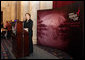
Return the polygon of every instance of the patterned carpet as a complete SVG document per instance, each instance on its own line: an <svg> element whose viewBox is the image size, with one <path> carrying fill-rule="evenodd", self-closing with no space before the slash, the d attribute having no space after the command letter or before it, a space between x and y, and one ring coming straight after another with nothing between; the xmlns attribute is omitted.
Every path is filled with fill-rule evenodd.
<svg viewBox="0 0 85 60"><path fill-rule="evenodd" d="M14 57L10 54L9 49L10 47L11 49L11 40L10 39L6 40L7 39L1 39L1 59L12 59ZM43 46L41 46L35 45L38 47L43 50L44 50L53 55L61 59L71 59L73 58L64 52L60 50L47 47Z"/></svg>
<svg viewBox="0 0 85 60"><path fill-rule="evenodd" d="M48 52L57 57L61 59L72 59L72 57L63 51L53 48L42 46L36 45L40 48L43 49Z"/></svg>
<svg viewBox="0 0 85 60"><path fill-rule="evenodd" d="M8 47L10 47L11 46L10 41L5 39L1 39L1 59L11 59L12 57L10 53L9 52Z"/></svg>

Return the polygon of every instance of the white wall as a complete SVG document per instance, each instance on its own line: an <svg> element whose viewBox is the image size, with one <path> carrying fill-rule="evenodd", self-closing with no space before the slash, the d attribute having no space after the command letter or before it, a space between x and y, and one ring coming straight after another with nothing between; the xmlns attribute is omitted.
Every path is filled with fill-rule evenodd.
<svg viewBox="0 0 85 60"><path fill-rule="evenodd" d="M52 1L40 1L40 10L47 9L52 9L53 5L52 7L53 3Z"/></svg>
<svg viewBox="0 0 85 60"><path fill-rule="evenodd" d="M37 1L33 2L33 0L30 4L32 5L30 6L31 8L30 12L31 10L30 14L31 13L34 24L33 29L33 43L36 44L37 44L37 10L52 9L52 1Z"/></svg>
<svg viewBox="0 0 85 60"><path fill-rule="evenodd" d="M31 18L33 21L33 44L37 44L37 10L43 10L48 9L52 9L52 1L24 1L20 2L23 3L22 7L23 5L22 9L23 7L23 18L22 19L26 18L25 17L25 15L24 17L25 13L30 13L31 14Z"/></svg>
<svg viewBox="0 0 85 60"><path fill-rule="evenodd" d="M43 10L48 9L52 9L52 1L1 1L1 11L5 11L3 13L3 20L5 24L5 21L12 20L14 20L16 18L22 21L25 19L25 15L26 13L30 13L31 14L31 18L33 21L33 43L36 44L37 42L37 10Z"/></svg>

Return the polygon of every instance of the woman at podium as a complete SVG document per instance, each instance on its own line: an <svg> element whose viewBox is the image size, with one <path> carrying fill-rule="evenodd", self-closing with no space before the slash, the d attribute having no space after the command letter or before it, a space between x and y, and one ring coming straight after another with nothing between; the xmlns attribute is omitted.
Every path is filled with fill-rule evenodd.
<svg viewBox="0 0 85 60"><path fill-rule="evenodd" d="M26 28L27 29L29 33L28 32L29 38L29 52L30 54L33 53L33 44L32 40L33 30L32 29L33 25L33 21L31 19L31 15L28 13L25 14L26 20L24 22L24 28Z"/></svg>

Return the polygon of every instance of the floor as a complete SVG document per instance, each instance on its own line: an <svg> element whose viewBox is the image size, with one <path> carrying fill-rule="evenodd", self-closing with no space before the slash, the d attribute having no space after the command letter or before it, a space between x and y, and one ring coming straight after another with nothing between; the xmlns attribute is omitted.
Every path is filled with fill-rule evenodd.
<svg viewBox="0 0 85 60"><path fill-rule="evenodd" d="M33 54L32 54L29 56L22 58L23 59L59 59L59 58L53 55L42 49L34 45L33 49L34 47L34 51Z"/></svg>
<svg viewBox="0 0 85 60"><path fill-rule="evenodd" d="M33 54L32 54L29 56L24 57L20 58L17 59L60 59L65 58L63 59L71 59L71 57L69 56L64 55L67 57L64 57L63 52L62 54L60 50L56 50L57 52L57 54L55 55L51 53L48 52L52 52L50 51L54 49L50 49L46 47L43 47L35 45L33 47L34 51L33 49ZM7 39L1 39L1 59L16 59L16 58L11 51L11 45L12 47L11 43L11 39L5 40ZM59 57L59 54L61 56ZM49 50L46 50L47 49ZM60 57L63 57L61 58Z"/></svg>

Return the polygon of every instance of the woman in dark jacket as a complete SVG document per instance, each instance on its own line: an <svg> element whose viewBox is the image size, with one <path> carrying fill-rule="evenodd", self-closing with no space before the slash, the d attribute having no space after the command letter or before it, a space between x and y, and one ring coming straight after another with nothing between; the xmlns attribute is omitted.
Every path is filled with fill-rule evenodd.
<svg viewBox="0 0 85 60"><path fill-rule="evenodd" d="M29 33L29 53L33 53L33 44L32 40L33 30L32 29L33 25L33 21L29 18L32 16L28 13L26 13L25 16L26 16L26 20L24 22L24 28L28 28L28 33L29 31L28 35Z"/></svg>

